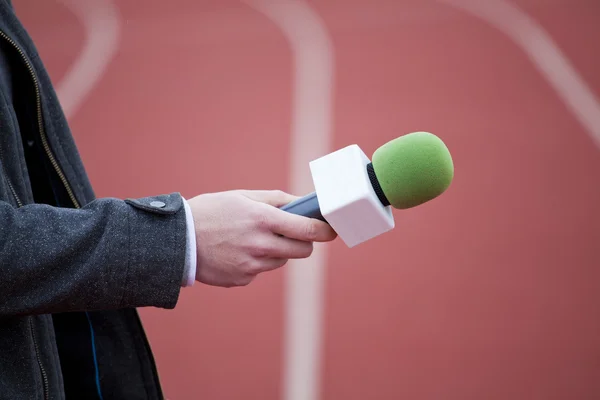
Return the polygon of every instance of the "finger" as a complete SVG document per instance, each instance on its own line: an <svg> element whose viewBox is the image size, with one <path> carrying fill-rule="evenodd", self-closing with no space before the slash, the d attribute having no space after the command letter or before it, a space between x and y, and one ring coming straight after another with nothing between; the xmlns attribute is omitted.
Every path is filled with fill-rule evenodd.
<svg viewBox="0 0 600 400"><path fill-rule="evenodd" d="M272 232L286 237L292 239L311 242L326 242L334 240L337 236L336 232L327 223L317 219L302 216L290 213L274 208L265 211L266 215L265 220L269 228Z"/></svg>
<svg viewBox="0 0 600 400"><path fill-rule="evenodd" d="M271 243L270 256L274 258L297 259L309 258L313 251L313 243L310 241L306 241L298 240L283 236L273 234L273 239L269 242Z"/></svg>
<svg viewBox="0 0 600 400"><path fill-rule="evenodd" d="M312 254L313 248L312 242L296 240L270 233L257 235L257 236L254 240L251 248L249 249L251 256L257 259L275 259L279 258L284 259L291 259L304 258L308 257Z"/></svg>
<svg viewBox="0 0 600 400"><path fill-rule="evenodd" d="M282 258L265 258L258 261L257 273L261 273L271 271L279 268L285 265L288 261L288 259Z"/></svg>
<svg viewBox="0 0 600 400"><path fill-rule="evenodd" d="M291 202L298 199L300 197L289 194L280 190L259 190L255 191L249 190L240 190L239 192L245 196L253 200L273 206L278 208Z"/></svg>

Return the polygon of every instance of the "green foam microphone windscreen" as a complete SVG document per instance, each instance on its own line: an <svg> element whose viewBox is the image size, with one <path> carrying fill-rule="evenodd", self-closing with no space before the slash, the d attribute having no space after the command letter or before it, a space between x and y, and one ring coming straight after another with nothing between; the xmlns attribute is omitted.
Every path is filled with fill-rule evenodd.
<svg viewBox="0 0 600 400"><path fill-rule="evenodd" d="M427 132L414 132L394 139L378 148L372 156L372 167L381 188L392 207L399 209L405 209L420 205L435 198L444 192L451 184L454 174L454 166L449 150L441 139L435 135Z"/></svg>

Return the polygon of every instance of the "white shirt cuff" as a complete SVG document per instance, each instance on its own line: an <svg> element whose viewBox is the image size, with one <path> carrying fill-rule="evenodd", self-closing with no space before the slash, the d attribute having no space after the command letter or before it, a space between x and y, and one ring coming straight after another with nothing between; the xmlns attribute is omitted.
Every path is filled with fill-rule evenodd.
<svg viewBox="0 0 600 400"><path fill-rule="evenodd" d="M193 216L190 208L185 198L183 199L186 217L186 223L187 229L186 238L187 236L186 254L184 270L184 276L182 282L182 287L188 287L193 286L194 282L195 282L197 258L196 245L196 239Z"/></svg>

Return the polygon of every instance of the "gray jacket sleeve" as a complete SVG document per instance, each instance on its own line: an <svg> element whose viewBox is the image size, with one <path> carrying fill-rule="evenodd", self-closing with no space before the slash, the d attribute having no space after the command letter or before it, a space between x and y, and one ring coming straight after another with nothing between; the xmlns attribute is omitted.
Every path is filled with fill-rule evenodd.
<svg viewBox="0 0 600 400"><path fill-rule="evenodd" d="M149 198L121 200L111 198L97 199L80 209L59 208L40 204L26 205L18 209L4 202L0 202L0 318L6 316L89 310L102 310L129 307L154 306L164 308L174 308L178 299L184 271L186 244L186 216L182 198L178 193Z"/></svg>

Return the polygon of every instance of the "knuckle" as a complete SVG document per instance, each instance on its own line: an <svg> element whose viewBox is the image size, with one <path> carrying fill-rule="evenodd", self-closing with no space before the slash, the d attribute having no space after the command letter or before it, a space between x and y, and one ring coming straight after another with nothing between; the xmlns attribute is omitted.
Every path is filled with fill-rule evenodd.
<svg viewBox="0 0 600 400"><path fill-rule="evenodd" d="M284 255L289 258L298 259L308 258L312 254L313 250L313 243L305 241L298 241L287 249Z"/></svg>
<svg viewBox="0 0 600 400"><path fill-rule="evenodd" d="M271 193L272 198L275 203L284 204L290 202L293 198L295 196L292 196L288 193L282 190L272 190Z"/></svg>
<svg viewBox="0 0 600 400"><path fill-rule="evenodd" d="M234 282L228 282L230 281L223 283L221 286L225 288L230 288L237 287L236 283Z"/></svg>
<svg viewBox="0 0 600 400"><path fill-rule="evenodd" d="M269 256L272 251L271 247L267 241L263 240L256 240L251 246L249 251L251 256L257 258L265 258Z"/></svg>
<svg viewBox="0 0 600 400"><path fill-rule="evenodd" d="M280 201L285 201L289 196L287 193L282 190L273 190L272 193L271 193L274 198Z"/></svg>
<svg viewBox="0 0 600 400"><path fill-rule="evenodd" d="M253 276L244 276L237 278L235 284L236 286L241 287L249 285L253 280Z"/></svg>
<svg viewBox="0 0 600 400"><path fill-rule="evenodd" d="M234 281L235 286L245 286L252 282L256 275L257 275L257 271L254 270L252 262L247 262L245 266L244 270L237 274L236 275Z"/></svg>
<svg viewBox="0 0 600 400"><path fill-rule="evenodd" d="M306 239L312 242L312 241L316 241L318 238L318 228L316 224L312 221L310 221L306 224L305 231L305 235Z"/></svg>
<svg viewBox="0 0 600 400"><path fill-rule="evenodd" d="M260 273L263 269L263 263L262 261L258 259L253 259L255 260L251 261L248 267L249 271L248 275L255 275Z"/></svg>
<svg viewBox="0 0 600 400"><path fill-rule="evenodd" d="M310 256L313 252L314 249L313 244L314 243L307 243L307 244L304 248L303 256L306 258L310 257Z"/></svg>
<svg viewBox="0 0 600 400"><path fill-rule="evenodd" d="M253 212L253 218L256 225L259 229L263 229L267 230L271 228L271 222L267 214L258 209Z"/></svg>
<svg viewBox="0 0 600 400"><path fill-rule="evenodd" d="M260 258L264 258L268 257L269 252L268 249L261 247L255 247L252 252L252 255L255 257Z"/></svg>

